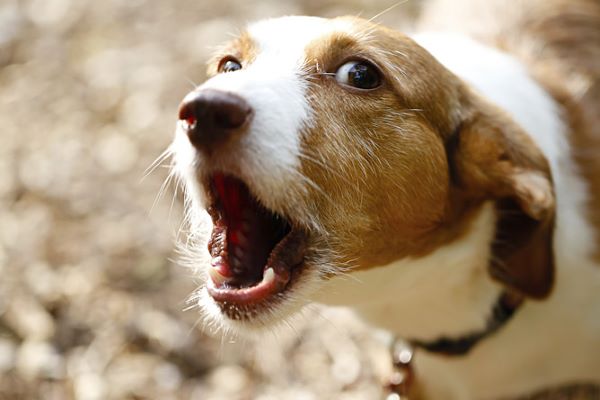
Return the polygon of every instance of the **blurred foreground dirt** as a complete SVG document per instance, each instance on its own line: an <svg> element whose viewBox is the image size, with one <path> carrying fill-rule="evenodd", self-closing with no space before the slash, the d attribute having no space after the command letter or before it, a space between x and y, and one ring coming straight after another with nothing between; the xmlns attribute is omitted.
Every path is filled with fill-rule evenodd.
<svg viewBox="0 0 600 400"><path fill-rule="evenodd" d="M344 311L311 309L296 323L296 332L277 334L258 343L223 343L199 327L196 310L187 310L186 298L195 287L194 276L174 263L173 245L181 219L180 200L169 187L164 197L153 204L168 171L161 167L144 179L144 171L166 147L171 139L178 102L195 83L204 80L204 63L211 49L247 22L260 18L289 14L337 15L349 14L373 16L395 2L383 1L263 1L256 3L227 0L182 1L114 0L1 0L0 9L0 277L0 399L229 399L377 399L380 395L379 381L389 368L386 349L377 336ZM380 20L396 27L411 16L416 6L414 1L387 14Z"/></svg>

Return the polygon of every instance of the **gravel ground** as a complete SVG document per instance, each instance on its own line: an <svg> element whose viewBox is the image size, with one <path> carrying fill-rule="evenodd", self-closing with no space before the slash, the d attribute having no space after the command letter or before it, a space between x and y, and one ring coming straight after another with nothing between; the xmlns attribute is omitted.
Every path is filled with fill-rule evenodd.
<svg viewBox="0 0 600 400"><path fill-rule="evenodd" d="M172 136L178 102L195 83L204 80L204 63L213 47L249 20L287 14L339 15L349 14L373 16L395 1L263 1L255 3L227 0L181 1L135 0L1 0L0 9L0 277L0 400L9 399L263 399L376 399L381 395L379 383L389 369L386 349L380 338L343 310L310 310L296 323L295 332L281 333L257 342L224 343L199 327L197 311L187 309L186 299L195 286L194 276L176 264L173 243L180 228L181 200L171 187L156 201L168 169L159 168L144 179L144 171L167 146ZM380 19L397 27L414 13L415 2L403 5Z"/></svg>

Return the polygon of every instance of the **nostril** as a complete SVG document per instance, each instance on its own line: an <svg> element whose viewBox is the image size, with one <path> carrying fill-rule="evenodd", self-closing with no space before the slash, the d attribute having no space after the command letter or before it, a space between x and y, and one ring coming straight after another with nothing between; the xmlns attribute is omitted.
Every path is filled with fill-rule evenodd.
<svg viewBox="0 0 600 400"><path fill-rule="evenodd" d="M189 94L183 101L179 110L179 118L182 122L190 140L195 146L205 147L226 139L231 136L232 132L241 130L251 118L253 111L249 104L241 97L235 94L211 89L206 89L201 91Z"/></svg>
<svg viewBox="0 0 600 400"><path fill-rule="evenodd" d="M179 120L183 121L187 124L186 129L193 129L197 122L197 118L193 109L193 105L190 103L186 104L182 104L179 111Z"/></svg>
<svg viewBox="0 0 600 400"><path fill-rule="evenodd" d="M235 129L241 127L245 122L249 113L249 109L241 108L236 106L226 105L221 109L215 111L214 117L214 121L215 125L222 127L224 129Z"/></svg>

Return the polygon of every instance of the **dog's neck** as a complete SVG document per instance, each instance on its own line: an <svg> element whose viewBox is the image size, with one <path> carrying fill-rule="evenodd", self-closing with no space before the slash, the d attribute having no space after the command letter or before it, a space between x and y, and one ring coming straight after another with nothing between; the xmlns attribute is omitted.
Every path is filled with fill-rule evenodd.
<svg viewBox="0 0 600 400"><path fill-rule="evenodd" d="M365 319L402 337L423 341L434 341L442 337L457 338L473 332L484 330L488 323L490 314L502 291L502 287L491 279L488 271L490 244L494 237L496 217L492 203L483 206L463 236L422 258L400 260L387 265L353 273L351 277L343 276L331 278L319 292L318 301L328 304L350 305L357 310Z"/></svg>

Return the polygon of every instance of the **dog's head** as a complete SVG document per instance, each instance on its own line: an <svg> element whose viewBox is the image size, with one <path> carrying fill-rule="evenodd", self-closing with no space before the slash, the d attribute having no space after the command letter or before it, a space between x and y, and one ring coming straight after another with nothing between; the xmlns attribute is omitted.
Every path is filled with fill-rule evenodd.
<svg viewBox="0 0 600 400"><path fill-rule="evenodd" d="M326 19L307 17L286 17L253 24L247 32L223 47L209 64L210 78L182 101L174 145L177 172L185 179L192 214L203 215L205 209L212 218L208 260L201 267L206 273L206 286L200 290L201 303L209 314L230 326L262 326L279 320L309 300L321 281L335 275L384 265L395 260L421 257L465 234L474 215L485 202L494 201L498 210L508 210L508 218L498 217L498 229L505 237L490 245L495 262L491 263L492 276L526 296L544 297L552 283L551 233L554 205L552 184L546 160L531 140L509 118L477 96L416 43L404 35L357 18ZM204 260L194 258L192 262L199 266Z"/></svg>

